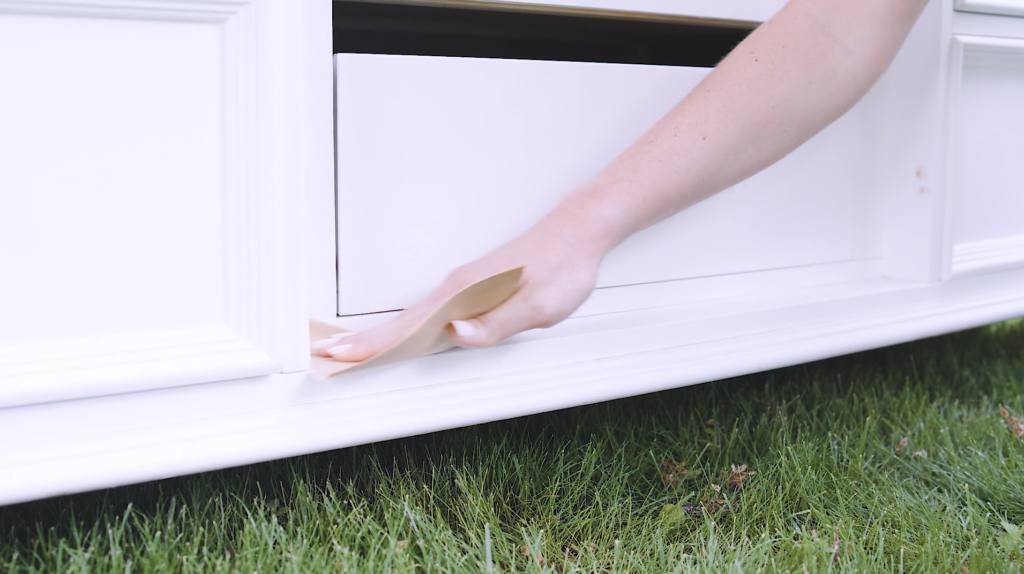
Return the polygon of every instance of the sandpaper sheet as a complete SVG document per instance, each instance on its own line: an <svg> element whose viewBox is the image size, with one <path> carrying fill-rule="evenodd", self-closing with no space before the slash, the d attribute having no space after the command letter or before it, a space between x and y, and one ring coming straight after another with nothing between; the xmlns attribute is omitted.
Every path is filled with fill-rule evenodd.
<svg viewBox="0 0 1024 574"><path fill-rule="evenodd" d="M479 316L497 307L511 297L518 289L523 267L516 267L488 277L469 286L442 303L403 338L376 355L360 362L342 362L321 356L311 350L311 374L316 378L322 380L341 373L348 372L370 365L381 365L418 357L452 347L447 327L452 320L464 320ZM311 345L348 330L315 320L310 320L310 337Z"/></svg>

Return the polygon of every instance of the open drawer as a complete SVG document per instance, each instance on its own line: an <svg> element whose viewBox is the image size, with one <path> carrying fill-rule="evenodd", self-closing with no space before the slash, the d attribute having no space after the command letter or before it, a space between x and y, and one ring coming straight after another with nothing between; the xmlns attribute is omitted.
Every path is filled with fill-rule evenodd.
<svg viewBox="0 0 1024 574"><path fill-rule="evenodd" d="M401 309L429 291L453 267L482 255L525 230L571 190L584 183L640 136L707 75L709 69L695 67L356 54L336 55L338 262L338 307L341 317ZM601 269L598 296L577 315L627 310L721 296L722 276L761 292L778 287L789 289L881 276L884 161L878 141L887 135L877 100L871 98L791 156L765 172L627 241L610 255Z"/></svg>

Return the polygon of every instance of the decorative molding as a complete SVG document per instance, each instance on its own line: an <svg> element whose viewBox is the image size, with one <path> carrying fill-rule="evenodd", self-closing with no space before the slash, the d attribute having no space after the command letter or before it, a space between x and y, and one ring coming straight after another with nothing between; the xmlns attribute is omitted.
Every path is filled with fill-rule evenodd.
<svg viewBox="0 0 1024 574"><path fill-rule="evenodd" d="M40 401L62 400L304 370L308 363L304 226L305 201L300 194L309 165L304 159L308 140L303 125L310 120L303 112L307 74L330 74L330 69L306 71L302 50L307 37L330 32L327 24L315 28L302 17L313 0L0 0L0 14L217 24L222 29L224 178L223 195L224 296L226 315L222 326L60 342L74 352L50 361L46 346L0 349L0 408Z"/></svg>
<svg viewBox="0 0 1024 574"><path fill-rule="evenodd" d="M968 66L1011 66L1024 68L1024 39L956 34L952 36L949 78L947 127L946 171L947 191L945 195L945 218L943 244L943 279L949 279L955 275L967 273L968 268L973 269L973 264L966 263L969 259L974 260L975 256L966 254L984 252L987 248L976 249L974 243L961 246L954 243L953 235L955 212L953 208L953 199L958 191L955 187L954 169L961 95L964 69Z"/></svg>
<svg viewBox="0 0 1024 574"><path fill-rule="evenodd" d="M953 35L954 59L959 71L968 66L991 65L1003 65L1020 66L1024 65L1024 39L967 35ZM960 73L956 78L960 80Z"/></svg>
<svg viewBox="0 0 1024 574"><path fill-rule="evenodd" d="M1024 16L1024 0L955 0L955 8L957 11L1016 16Z"/></svg>
<svg viewBox="0 0 1024 574"><path fill-rule="evenodd" d="M0 436L20 436L18 441L0 441L0 504L126 484L310 453L603 401L731 377L914 340L1024 315L1024 269L926 285L873 280L792 292L771 302L752 304L746 299L574 320L555 327L542 339L518 340L490 349L456 351L374 369L329 381L312 381L301 373L10 409L0 419Z"/></svg>
<svg viewBox="0 0 1024 574"><path fill-rule="evenodd" d="M676 306L742 298L747 301L780 297L783 293L845 283L854 283L880 277L881 257L872 258L686 279L596 289L571 318L577 318L660 308L665 309ZM397 316L399 311L339 317L331 322L342 328L359 331L371 328Z"/></svg>
<svg viewBox="0 0 1024 574"><path fill-rule="evenodd" d="M153 1L125 0L0 0L0 14L11 14L68 17L86 17L104 19L127 19L208 23L219 23L227 21L246 8L254 0L159 0Z"/></svg>
<svg viewBox="0 0 1024 574"><path fill-rule="evenodd" d="M0 379L5 383L0 388L0 407L50 402L89 396L96 396L264 375L278 371L274 360L226 327L208 327L181 330L62 341L50 341L29 345L0 348Z"/></svg>
<svg viewBox="0 0 1024 574"><path fill-rule="evenodd" d="M951 276L956 277L1003 270L1010 268L1024 266L1024 235L1004 238L960 244L953 246Z"/></svg>
<svg viewBox="0 0 1024 574"><path fill-rule="evenodd" d="M949 141L954 142L954 130L962 85L964 69L969 66L1005 66L1024 67L1024 39L993 37L957 34L952 36L951 49L949 90L950 88L950 127L951 131Z"/></svg>

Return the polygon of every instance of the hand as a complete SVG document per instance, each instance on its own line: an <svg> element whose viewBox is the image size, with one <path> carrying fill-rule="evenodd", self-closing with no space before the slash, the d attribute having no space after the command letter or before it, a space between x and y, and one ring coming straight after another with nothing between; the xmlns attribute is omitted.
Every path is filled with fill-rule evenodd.
<svg viewBox="0 0 1024 574"><path fill-rule="evenodd" d="M594 288L601 260L614 243L613 234L580 207L565 203L524 234L477 260L457 268L430 294L385 324L340 339L317 351L323 356L346 362L363 361L381 352L405 336L441 303L471 284L494 274L520 265L525 266L519 290L507 301L484 315L449 325L448 329L454 343L463 347L489 347L528 329L550 327L564 320L584 302Z"/></svg>

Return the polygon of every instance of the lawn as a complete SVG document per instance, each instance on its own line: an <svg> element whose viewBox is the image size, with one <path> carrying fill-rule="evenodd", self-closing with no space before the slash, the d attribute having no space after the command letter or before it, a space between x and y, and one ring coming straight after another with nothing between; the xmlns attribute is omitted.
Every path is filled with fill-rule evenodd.
<svg viewBox="0 0 1024 574"><path fill-rule="evenodd" d="M634 398L288 460L0 508L0 572L286 572L815 572L822 571L962 572L1017 571L1021 560L1024 513L1024 438L1024 376L1024 321L1018 321L816 363Z"/></svg>

